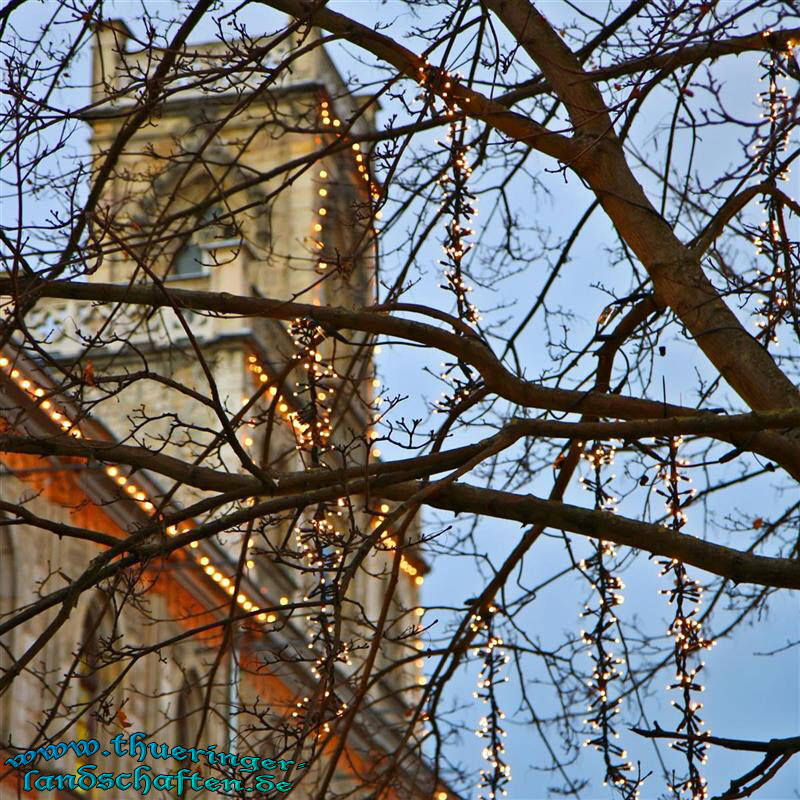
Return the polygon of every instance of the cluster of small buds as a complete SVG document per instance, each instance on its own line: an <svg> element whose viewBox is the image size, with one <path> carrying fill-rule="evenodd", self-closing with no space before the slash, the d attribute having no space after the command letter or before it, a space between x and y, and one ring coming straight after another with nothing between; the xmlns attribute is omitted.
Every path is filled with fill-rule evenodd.
<svg viewBox="0 0 800 800"><path fill-rule="evenodd" d="M503 649L503 640L493 633L493 620L491 616L485 623L489 633L487 644L478 651L478 655L484 662L478 678L477 691L473 692L473 697L480 700L490 708L480 720L476 735L488 742L482 751L482 756L488 767L480 769L480 779L477 787L479 791L478 800L494 800L499 796L507 795L506 787L511 780L511 766L504 760L505 754L504 739L508 733L500 723L506 716L499 708L496 692L498 686L508 681L508 676L501 676L501 672L510 659Z"/></svg>
<svg viewBox="0 0 800 800"><path fill-rule="evenodd" d="M596 539L592 556L579 564L581 570L591 583L597 598L596 604L585 606L580 617L594 621L591 628L580 632L583 643L589 648L594 667L591 679L587 681L589 700L586 723L592 730L592 735L582 743L602 753L605 767L604 785L610 785L625 798L638 798L640 781L632 777L633 764L627 761L627 752L615 741L620 737L615 727L615 716L620 713L620 697L612 691L621 674L619 668L624 662L611 648L620 642L616 632L619 624L615 609L625 601L622 592L625 583L612 572L617 553L613 543ZM582 451L581 457L590 467L592 476L579 479L584 488L594 493L594 508L614 513L616 509L617 498L608 490L616 475L604 476L604 469L614 464L615 448L610 443L594 442Z"/></svg>
<svg viewBox="0 0 800 800"><path fill-rule="evenodd" d="M315 321L304 318L296 318L291 325L290 331L298 348L294 358L304 373L305 380L296 381L295 395L301 406L296 413L297 423L294 427L298 450L310 451L315 464L321 454L329 449L332 430L330 402L334 393L333 379L337 376L317 348L324 335Z"/></svg>
<svg viewBox="0 0 800 800"><path fill-rule="evenodd" d="M715 642L703 636L701 624L697 618L698 606L702 598L702 586L689 576L683 563L676 559L659 560L662 576L672 575L672 587L660 591L676 609L667 633L673 638L676 670L675 682L666 687L681 692L681 701L671 701L673 706L681 713L681 718L676 730L685 734L685 738L672 742L671 747L685 754L688 772L686 778L673 784L670 788L676 798L688 797L692 800L705 800L708 795L707 785L699 770L699 765L706 764L707 742L701 730L703 722L698 713L703 704L694 700L693 693L701 693L704 687L696 679L703 666L703 662L694 663L699 652L713 646ZM690 479L680 471L689 464L677 456L682 441L681 437L668 437L658 442L668 450L659 473L663 486L657 490L664 498L670 527L677 534L687 520L684 509L694 496L694 490L682 487Z"/></svg>
<svg viewBox="0 0 800 800"><path fill-rule="evenodd" d="M792 225L785 220L785 202L783 197L767 193L761 203L766 220L750 231L757 253L771 264L769 272L759 269L753 287L760 296L756 313L757 338L766 346L778 344L778 329L781 324L793 321L796 316L795 284L800 264L800 243L790 240L788 232ZM780 83L785 74L785 63L789 55L772 52L768 57L763 78L768 82L767 89L758 95L765 111L761 115L766 131L759 130L756 154L760 170L768 180L788 181L790 169L781 155L786 149L794 111L789 95Z"/></svg>

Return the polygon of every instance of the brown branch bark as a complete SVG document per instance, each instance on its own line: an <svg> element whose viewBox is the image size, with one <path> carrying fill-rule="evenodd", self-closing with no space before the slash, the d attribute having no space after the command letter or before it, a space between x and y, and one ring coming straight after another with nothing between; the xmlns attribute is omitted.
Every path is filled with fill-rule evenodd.
<svg viewBox="0 0 800 800"><path fill-rule="evenodd" d="M457 335L428 324L380 313L281 301L268 298L235 296L231 294L161 288L145 285L129 286L61 281L23 283L0 278L0 296L18 290L41 297L129 303L151 307L169 307L243 316L291 320L297 317L309 317L332 329L356 330L419 343L442 350L473 366L480 372L488 389L519 405L569 413L585 413L600 417L636 419L695 415L696 410L623 395L548 388L519 378L505 368L488 347L480 340ZM800 480L800 447L789 438L768 432L760 432L733 442L738 446L761 454L779 464L796 478ZM800 404L794 402L770 410L780 411L795 408ZM732 361L737 357L734 350L728 356Z"/></svg>
<svg viewBox="0 0 800 800"><path fill-rule="evenodd" d="M735 751L774 753L796 752L800 751L800 736L784 738L777 738L764 741L736 739L707 735L702 735L703 740L711 744ZM661 738L676 739L687 739L686 734L674 731L666 731L659 728L652 730L643 729L634 727L631 731L643 737L653 739Z"/></svg>
<svg viewBox="0 0 800 800"><path fill-rule="evenodd" d="M455 484L426 499L428 505L452 512L491 516L519 522L525 525L543 525L593 538L606 540L683 562L738 583L751 583L779 588L800 589L800 560L754 555L673 531L665 526L644 523L606 512L583 509L569 504L462 484ZM402 500L416 492L416 484L385 488L382 493L390 499Z"/></svg>
<svg viewBox="0 0 800 800"><path fill-rule="evenodd" d="M263 3L299 19L307 19L313 23L356 44L396 68L401 75L416 81L427 64L425 59L387 36L344 15L330 10L320 3L303 0L262 0ZM461 84L453 83L449 96L470 116L485 122L515 140L524 141L532 147L565 163L570 161L580 153L570 138L554 132L522 115L508 110L506 106L484 95Z"/></svg>
<svg viewBox="0 0 800 800"><path fill-rule="evenodd" d="M568 164L589 184L621 236L648 271L654 285L656 301L672 309L725 380L754 411L800 407L800 393L773 360L769 353L746 331L703 272L699 262L650 203L628 165L614 131L602 96L571 52L540 13L526 0L490 0L488 6L496 12L508 29L532 57L567 108L577 132L572 140L550 134L516 114L496 113L498 104L459 86L453 89L452 99L469 115L482 120L500 131ZM404 75L415 78L423 64L415 54L390 39L320 5L299 0L270 0L269 5L309 21L337 34L397 68Z"/></svg>
<svg viewBox="0 0 800 800"><path fill-rule="evenodd" d="M544 17L526 0L488 0L487 5L498 14L503 23L540 68L569 112L578 136L588 137L584 155L570 165L591 186L620 235L645 267L654 284L656 301L672 309L725 380L753 410L800 407L800 393L775 363L770 355L744 328L703 272L698 257L677 238L668 224L652 205L628 165L600 91L588 78L574 54L569 50Z"/></svg>
<svg viewBox="0 0 800 800"><path fill-rule="evenodd" d="M646 72L662 71L665 77L679 68L729 55L737 55L749 52L767 52L771 50L784 50L791 43L800 41L800 27L769 32L766 36L761 32L723 39L712 39L706 42L685 46L677 45L669 52L633 59L598 69L585 71L586 80L597 83ZM505 105L511 105L525 98L551 91L551 87L547 81L540 77L526 82L498 97L497 100Z"/></svg>
<svg viewBox="0 0 800 800"><path fill-rule="evenodd" d="M505 448L525 436L579 440L616 438L626 440L675 435L703 435L730 441L732 433L754 432L772 429L791 429L800 426L800 411L785 411L734 415L705 414L612 422L564 422L553 420L512 420L496 435L462 447L405 459L354 466L344 469L314 469L274 475L263 481L251 476L229 473L190 463L178 458L144 448L64 435L43 439L0 433L0 452L93 459L108 464L121 464L150 471L206 491L232 492L243 491L270 495L337 484L352 478L413 471L423 476L454 468L503 439Z"/></svg>
<svg viewBox="0 0 800 800"><path fill-rule="evenodd" d="M703 230L690 245L693 255L699 258L705 253L722 232L729 221L745 207L752 199L760 194L768 194L775 198L779 199L796 213L800 215L800 205L771 183L764 182L757 185L749 187L731 197L722 205Z"/></svg>

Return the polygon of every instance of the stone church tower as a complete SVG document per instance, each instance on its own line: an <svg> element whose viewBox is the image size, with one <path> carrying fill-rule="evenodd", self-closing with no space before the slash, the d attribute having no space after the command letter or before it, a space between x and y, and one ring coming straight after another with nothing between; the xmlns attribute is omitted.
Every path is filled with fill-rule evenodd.
<svg viewBox="0 0 800 800"><path fill-rule="evenodd" d="M150 108L116 157L111 174L102 174L132 115L132 98L152 79L164 54L150 49L138 52L123 21L108 21L97 31L92 70L91 144L96 178L105 180L90 235L104 252L85 265L90 281L135 285L355 307L371 304L374 296L376 194L361 141L373 131L375 107L350 94L314 32L299 49L283 41L216 42L185 47L174 70L186 73L157 107ZM281 567L280 544L319 524L344 531L346 515L334 510L293 520L262 520L252 529L194 541L109 589L85 592L55 636L24 667L0 700L0 747L5 757L50 742L95 738L104 745L118 733L143 732L151 741L303 761L313 754L277 729L277 720L309 715L320 662L283 655L315 652L320 624L302 609L318 588L316 572ZM69 375L79 365L86 385L80 402L59 394L59 378L28 353L10 348L0 357L0 415L7 426L35 437L68 434L78 440L122 442L237 475L335 466L332 453L345 450L361 462L379 457L370 439L380 407L370 341L359 334L332 336L301 319L290 325L268 319L224 317L182 310L53 301L36 305L27 321ZM40 517L122 538L155 518L203 506L203 487L115 464L112 460L3 455L0 494ZM408 708L423 681L414 653L417 595L426 566L417 552L404 550L389 636L377 665L385 674L371 687L369 709L357 719L330 791L367 797L374 767L400 748ZM97 545L16 524L0 528L0 623L11 612L81 574L100 551ZM354 653L333 666L345 687L379 613L393 555L390 545L374 553L353 579L346 598L354 611L342 619ZM0 668L12 669L35 644L51 617L34 617L3 635ZM449 797L418 759L411 756L392 796ZM232 494L224 507L189 515L165 531L178 538L222 513L263 499ZM390 507L360 496L352 512L359 528L374 530ZM61 789L29 792L51 797L131 797L130 790L72 791L67 783ZM19 797L21 772L0 767L0 799ZM58 762L35 764L41 773L71 773L88 759L66 756ZM128 772L136 766L130 756L114 754L97 762L99 771ZM298 800L311 795L325 757L291 792ZM180 764L147 760L154 772L177 772ZM250 615L246 625L224 626L231 611ZM124 648L136 644L137 658L125 661Z"/></svg>

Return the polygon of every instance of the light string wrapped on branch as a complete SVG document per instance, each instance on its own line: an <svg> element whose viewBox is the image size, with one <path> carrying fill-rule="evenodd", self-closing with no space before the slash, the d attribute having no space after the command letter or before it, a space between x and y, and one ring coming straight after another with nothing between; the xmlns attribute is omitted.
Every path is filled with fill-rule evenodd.
<svg viewBox="0 0 800 800"><path fill-rule="evenodd" d="M617 742L619 734L615 726L615 718L620 712L620 696L615 683L622 677L618 667L625 661L616 656L612 648L619 643L618 632L619 622L615 610L623 601L624 582L612 572L617 550L611 542L596 539L593 544L593 554L578 565L592 585L596 594L596 605L587 604L581 614L582 619L593 621L592 627L581 631L581 640L589 647L594 666L588 685L589 704L586 711L591 715L585 720L593 733L583 744L602 753L605 766L604 785L610 785L624 798L638 798L641 780L630 776L634 765L627 760L627 753ZM604 469L614 463L615 448L609 444L595 442L580 454L592 470L592 477L580 477L581 484L594 495L595 509L615 513L617 499L609 490L615 475L604 476Z"/></svg>
<svg viewBox="0 0 800 800"><path fill-rule="evenodd" d="M791 213L782 194L768 193L763 196L761 203L766 220L750 232L758 255L770 262L769 272L759 269L755 284L759 295L756 325L760 329L756 337L767 347L778 344L778 329L781 324L796 321L797 315L795 289L800 259L800 242L790 240L789 233L793 226L787 215ZM759 128L755 154L761 173L771 182L785 182L789 180L790 168L784 158L788 143L788 135L795 112L794 104L782 82L786 80L786 68L792 53L773 53L767 57L762 78L767 81L767 88L758 95L764 111L761 116L764 121Z"/></svg>
<svg viewBox="0 0 800 800"><path fill-rule="evenodd" d="M503 648L504 642L495 632L495 614L498 610L496 606L490 605L485 614L474 616L471 623L474 632L485 628L487 635L487 643L477 653L484 663L478 677L477 690L473 692L473 697L489 707L485 715L481 718L476 736L487 741L481 753L487 766L480 769L480 779L477 787L479 791L478 800L494 800L499 796L507 796L506 786L511 782L511 768L505 759L505 739L507 732L500 722L506 717L500 708L497 696L497 688L509 680L502 673L510 658Z"/></svg>
<svg viewBox="0 0 800 800"><path fill-rule="evenodd" d="M697 678L705 663L696 659L700 652L713 646L714 642L704 637L697 613L703 590L699 583L689 576L683 563L675 559L660 559L661 576L672 576L672 587L659 590L674 607L674 617L667 631L674 641L675 681L666 688L680 692L680 701L670 701L679 712L681 718L676 730L685 734L685 738L672 742L671 747L685 754L688 775L682 779L674 779L669 787L675 799L687 797L693 800L705 800L708 795L707 785L698 768L706 762L708 745L702 730L703 721L698 712L704 705L693 697L705 689ZM656 490L665 500L666 509L670 519L669 527L677 534L686 523L687 519L684 509L696 494L693 489L683 487L690 479L681 472L688 464L677 456L683 437L668 437L656 443L667 448L667 455L658 471L662 487Z"/></svg>
<svg viewBox="0 0 800 800"><path fill-rule="evenodd" d="M313 583L303 601L319 600L319 610L308 617L308 648L315 655L311 672L318 686L313 699L305 698L297 704L293 716L307 733L318 737L329 733L331 720L344 714L347 706L335 700L336 663L350 664L349 645L338 638L334 612L339 600L339 578L345 558L345 543L342 536L340 518L350 498L340 498L338 504L320 503L312 515L296 528L296 541L304 570ZM295 383L294 397L297 407L293 427L298 451L308 454L312 466L321 466L321 456L331 449L330 439L332 434L331 403L335 390L336 373L318 349L325 339L325 334L313 319L295 318L290 326L290 332L297 348L294 358L301 376Z"/></svg>
<svg viewBox="0 0 800 800"><path fill-rule="evenodd" d="M313 466L319 465L320 456L331 448L330 439L332 431L331 412L331 400L335 390L334 384L335 374L333 369L318 350L322 338L322 330L313 319L297 318L291 323L290 332L299 350L293 357L302 371L300 380L296 381L296 389L295 396L298 400L297 421L294 427L298 450L309 452Z"/></svg>
<svg viewBox="0 0 800 800"><path fill-rule="evenodd" d="M468 298L472 288L464 281L463 266L464 260L473 247L467 240L476 233L470 226L471 220L477 213L475 206L476 198L467 185L473 170L468 162L470 147L465 141L470 128L467 116L457 116L457 107L452 91L459 80L458 76L428 65L419 69L418 80L419 84L439 97L444 104L444 114L449 120L447 141L440 143L447 154L447 169L442 171L438 181L444 193L441 205L444 215L448 220L443 247L445 258L439 262L445 269L446 284L441 286L455 296L458 317L470 323L477 323L481 318L478 309ZM433 99L431 107L436 107Z"/></svg>
<svg viewBox="0 0 800 800"><path fill-rule="evenodd" d="M480 383L480 377L470 365L462 361L442 362L439 377L449 386L449 391L443 391L436 405L437 412L442 413L452 412L473 394Z"/></svg>
<svg viewBox="0 0 800 800"><path fill-rule="evenodd" d="M339 604L339 580L345 560L346 550L340 519L348 502L346 498L340 498L337 504L320 503L313 514L296 528L296 542L301 555L304 572L310 576L312 585L303 601L318 600L320 609L310 614L307 623L308 647L314 659L311 671L316 687L314 698L306 697L297 703L292 715L296 724L302 727L304 734L318 738L330 734L332 721L343 716L348 706L338 701L336 693L336 664L351 665L350 644L338 637L335 611Z"/></svg>

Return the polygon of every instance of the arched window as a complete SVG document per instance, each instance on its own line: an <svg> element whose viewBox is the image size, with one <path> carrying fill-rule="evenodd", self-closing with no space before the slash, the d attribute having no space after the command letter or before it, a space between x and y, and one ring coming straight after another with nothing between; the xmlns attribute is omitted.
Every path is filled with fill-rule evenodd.
<svg viewBox="0 0 800 800"><path fill-rule="evenodd" d="M183 682L178 695L176 717L178 744L184 747L195 747L203 716L204 697L198 673L194 669L190 669L185 672Z"/></svg>

